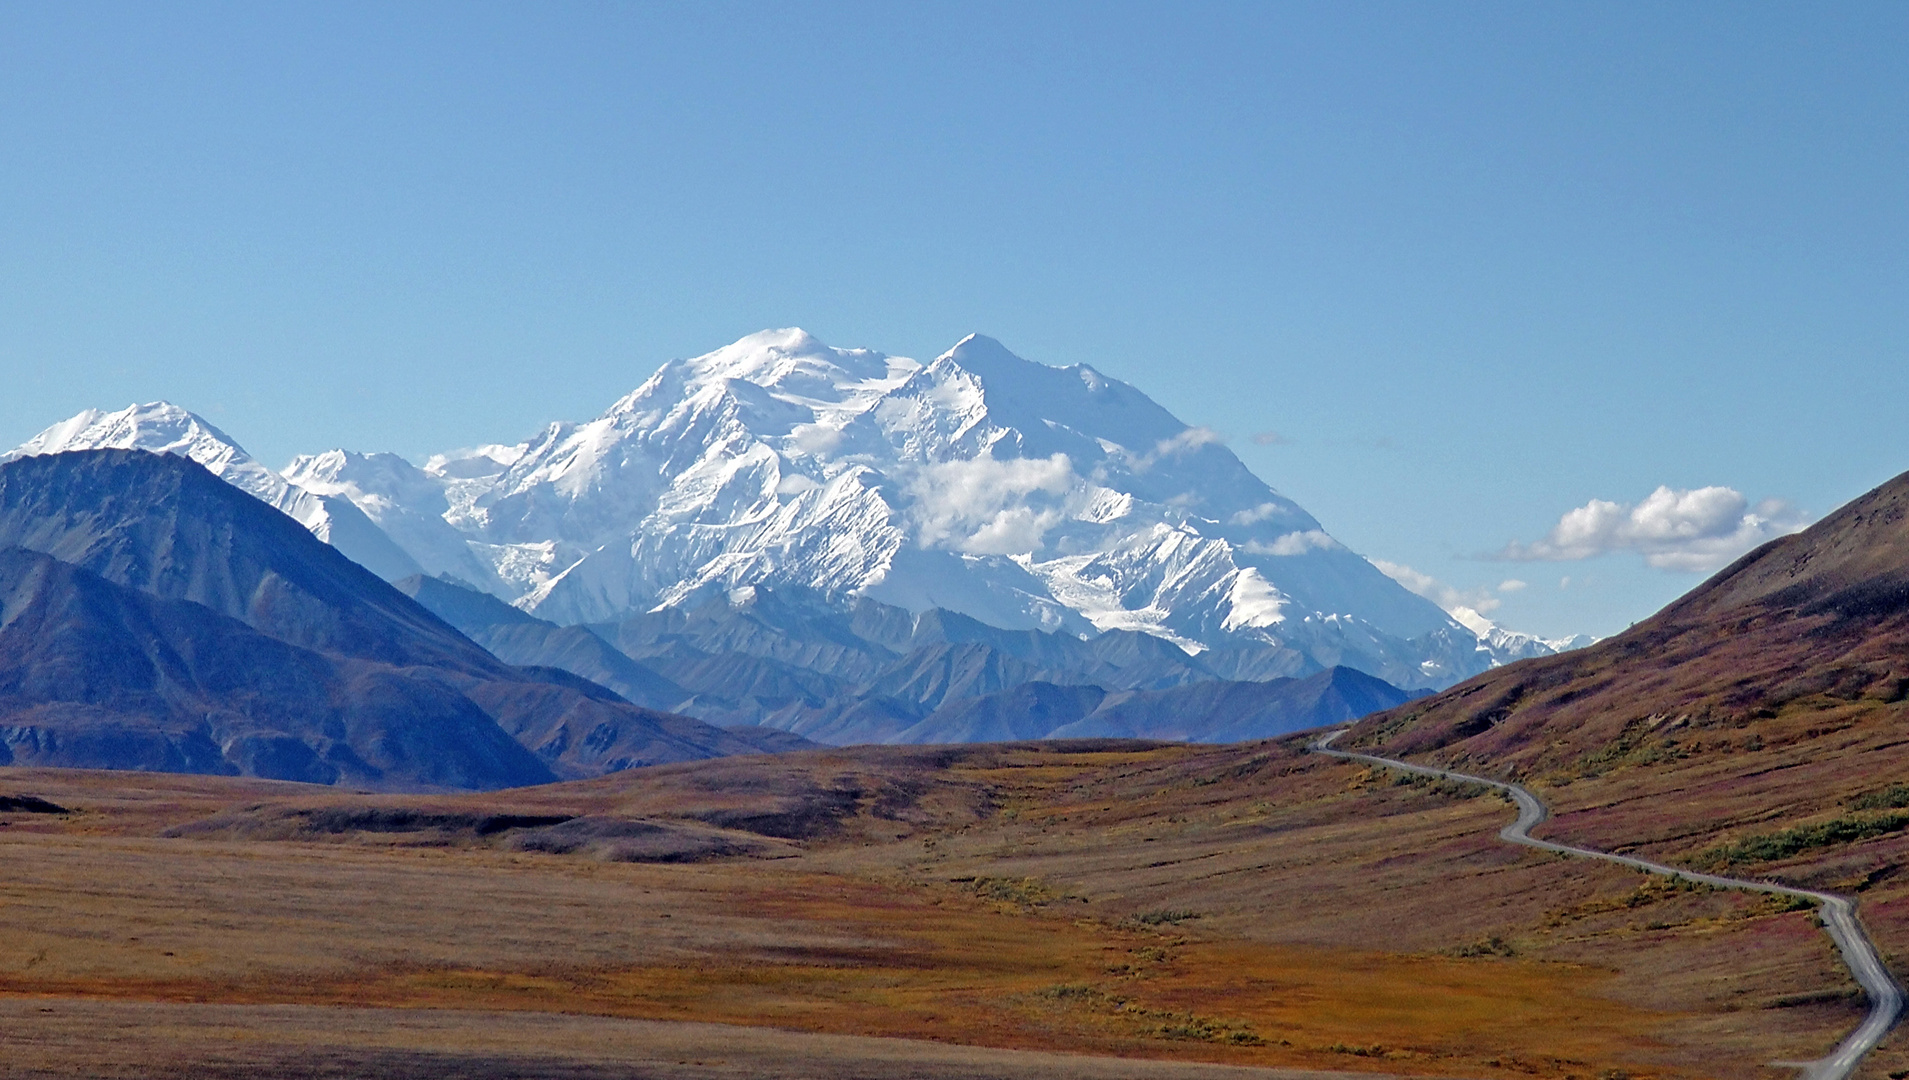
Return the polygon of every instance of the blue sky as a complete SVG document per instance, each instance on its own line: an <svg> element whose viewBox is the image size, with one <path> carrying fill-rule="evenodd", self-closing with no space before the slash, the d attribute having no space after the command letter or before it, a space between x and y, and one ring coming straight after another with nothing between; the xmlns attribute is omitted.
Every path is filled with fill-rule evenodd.
<svg viewBox="0 0 1909 1080"><path fill-rule="evenodd" d="M81 408L164 398L205 414L269 463L335 445L408 454L525 437L548 420L592 416L670 357L702 353L759 328L800 324L827 341L928 358L977 329L1034 360L1091 363L1227 437L1241 458L1357 550L1425 576L1522 630L1611 633L1686 590L1728 545L1825 511L1909 467L1909 5L1644 4L848 5L78 5L0 5L0 443L11 445Z"/></svg>

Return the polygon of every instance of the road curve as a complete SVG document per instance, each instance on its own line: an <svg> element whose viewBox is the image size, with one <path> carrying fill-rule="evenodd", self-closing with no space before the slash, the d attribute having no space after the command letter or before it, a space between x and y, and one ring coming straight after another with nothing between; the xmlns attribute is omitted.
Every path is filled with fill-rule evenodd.
<svg viewBox="0 0 1909 1080"><path fill-rule="evenodd" d="M1518 784L1366 754L1331 749L1331 743L1350 729L1344 726L1310 743L1309 750L1332 757L1363 761L1416 774L1485 785L1509 794L1519 809L1517 820L1499 831L1502 840L1560 854L1604 860L1647 872L1728 888L1803 898L1817 904L1822 924L1871 1003L1867 1017L1824 1058L1799 1065L1803 1080L1844 1080L1895 1025L1904 1007L1903 992L1887 969L1855 913L1854 902L1843 896L1766 882L1732 878L1684 870L1646 860L1548 841L1529 836L1529 830L1549 818L1548 809L1533 793Z"/></svg>

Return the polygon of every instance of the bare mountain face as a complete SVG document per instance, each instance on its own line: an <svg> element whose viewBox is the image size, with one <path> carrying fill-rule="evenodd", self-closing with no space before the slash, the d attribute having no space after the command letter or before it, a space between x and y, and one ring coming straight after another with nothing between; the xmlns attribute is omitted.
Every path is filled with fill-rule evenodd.
<svg viewBox="0 0 1909 1080"><path fill-rule="evenodd" d="M1878 724L1878 731L1899 730L1909 698L1909 473L1848 504L1803 532L1772 541L1747 555L1653 617L1596 645L1491 671L1431 698L1365 720L1354 740L1403 753L1436 751L1449 760L1475 760L1532 773L1598 771L1599 762L1673 764L1695 760L1693 747L1823 743L1824 753L1847 751L1851 731ZM1860 761L1851 761L1850 779L1865 775Z"/></svg>
<svg viewBox="0 0 1909 1080"><path fill-rule="evenodd" d="M11 546L0 551L0 721L0 763L245 775L321 783L490 789L554 779L547 766L505 733L480 707L454 689L383 665L299 648L191 601L162 599L37 552Z"/></svg>
<svg viewBox="0 0 1909 1080"><path fill-rule="evenodd" d="M182 457L122 449L26 456L0 467L0 751L13 763L219 772L380 787L501 787L598 774L631 765L756 751L756 743L696 721L643 709L570 672L508 666L288 517Z"/></svg>
<svg viewBox="0 0 1909 1080"><path fill-rule="evenodd" d="M1210 431L1184 424L1134 388L1083 365L1058 369L1020 359L992 340L974 335L930 363L826 345L797 329L761 332L705 356L671 362L593 421L553 424L531 441L436 455L420 468L394 455L335 451L296 459L281 477L267 472L209 424L165 404L83 415L51 428L14 455L113 445L184 454L293 516L390 581L412 574L453 577L558 625L620 622L645 612L692 609L752 585L816 594L841 612L868 600L916 614L941 608L997 628L1088 636L1141 632L1193 654L1226 654L1207 666L1238 680L1301 676L1345 664L1409 688L1445 686L1513 657L1548 653L1561 644L1462 625L1331 538L1316 520L1254 476Z"/></svg>

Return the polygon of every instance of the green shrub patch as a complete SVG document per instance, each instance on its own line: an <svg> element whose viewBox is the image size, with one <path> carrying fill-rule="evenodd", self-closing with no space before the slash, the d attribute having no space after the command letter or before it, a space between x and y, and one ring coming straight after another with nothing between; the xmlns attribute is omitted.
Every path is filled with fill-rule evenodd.
<svg viewBox="0 0 1909 1080"><path fill-rule="evenodd" d="M1710 848L1699 854L1694 861L1705 867L1720 868L1749 863L1771 862L1791 857L1805 851L1868 839L1898 831L1909 825L1909 813L1887 813L1874 816L1845 816L1814 824L1798 826L1773 833L1752 835Z"/></svg>

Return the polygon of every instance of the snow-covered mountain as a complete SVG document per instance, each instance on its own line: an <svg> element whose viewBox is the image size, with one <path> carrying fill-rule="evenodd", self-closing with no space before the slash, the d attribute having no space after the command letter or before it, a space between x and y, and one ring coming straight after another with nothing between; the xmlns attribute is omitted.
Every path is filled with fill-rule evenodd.
<svg viewBox="0 0 1909 1080"><path fill-rule="evenodd" d="M1279 651L1268 675L1350 663L1406 687L1445 685L1485 667L1472 633L1331 538L1314 518L1256 478L1211 432L1181 422L1137 390L1087 367L1055 368L1023 360L987 337L972 336L929 363L825 345L799 329L761 332L705 356L671 362L593 421L555 424L525 444L436 457L389 491L434 481L449 507L445 514L517 606L563 624L597 621L753 584L803 586L840 599L859 595L912 610L951 608L997 626L1091 633L1118 628L1152 633L1191 649ZM348 496L364 465L328 454L324 478ZM410 546L414 560L431 565L431 554Z"/></svg>
<svg viewBox="0 0 1909 1080"><path fill-rule="evenodd" d="M434 576L449 575L495 593L508 592L506 584L494 574L489 564L474 553L470 540L445 519L450 507L443 479L426 473L398 455L387 453L363 454L335 449L324 454L297 456L283 472L283 482L321 498L352 504L406 554L421 571Z"/></svg>
<svg viewBox="0 0 1909 1080"><path fill-rule="evenodd" d="M136 449L187 457L233 485L289 515L360 564L391 581L420 570L419 564L359 509L352 499L316 492L290 482L251 457L234 440L199 416L169 403L156 402L107 413L92 408L47 429L14 450L0 454L0 464L23 457L89 449Z"/></svg>
<svg viewBox="0 0 1909 1080"><path fill-rule="evenodd" d="M1564 638L1545 638L1527 633L1507 630L1473 609L1461 606L1452 611L1454 619L1477 635L1480 651L1489 655L1493 668L1524 659L1560 653L1593 644L1599 639L1590 635L1580 634Z"/></svg>
<svg viewBox="0 0 1909 1080"><path fill-rule="evenodd" d="M1465 625L1335 541L1314 518L1253 475L1211 431L1184 424L1136 389L1083 365L1059 369L1021 359L991 339L973 335L929 363L825 345L799 329L760 332L707 355L671 362L593 421L553 424L528 442L440 454L418 466L394 455L335 451L296 459L282 476L262 467L209 423L164 403L73 417L8 456L92 447L133 447L183 454L286 512L388 579L419 572L458 578L554 623L604 622L654 608L700 604L746 586L799 587L843 604L858 596L914 611L950 609L999 627L1091 635L1113 629L1142 631L1176 643L1228 679L1303 674L1345 663L1407 688L1439 687L1554 643Z"/></svg>

